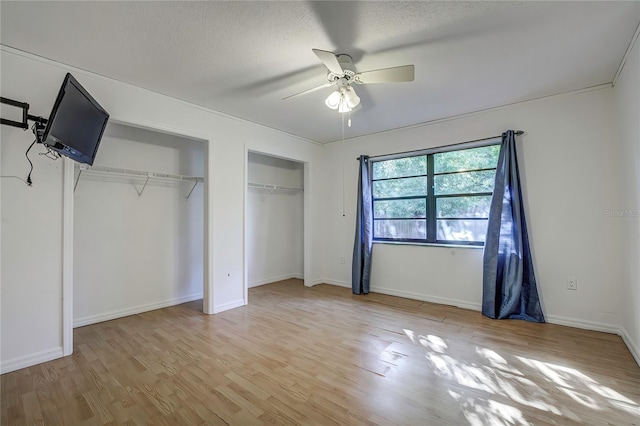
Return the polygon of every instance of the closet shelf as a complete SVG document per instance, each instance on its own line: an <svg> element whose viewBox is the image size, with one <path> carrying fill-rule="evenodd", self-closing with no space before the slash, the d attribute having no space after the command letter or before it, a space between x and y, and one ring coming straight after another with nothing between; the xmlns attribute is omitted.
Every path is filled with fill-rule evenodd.
<svg viewBox="0 0 640 426"><path fill-rule="evenodd" d="M282 186L277 185L257 183L253 183L249 182L247 186L251 189L273 192L287 192L291 193L296 192L303 192L303 188L299 188Z"/></svg>
<svg viewBox="0 0 640 426"><path fill-rule="evenodd" d="M198 183L204 181L203 177L164 173L160 172L137 170L104 166L90 166L82 164L76 164L76 178L74 186L75 190L81 177L93 178L106 177L125 179L127 183L133 184L135 189L140 197L150 181L170 182L177 182L181 181L194 183L186 198L188 199ZM141 191L134 185L137 183L143 185Z"/></svg>

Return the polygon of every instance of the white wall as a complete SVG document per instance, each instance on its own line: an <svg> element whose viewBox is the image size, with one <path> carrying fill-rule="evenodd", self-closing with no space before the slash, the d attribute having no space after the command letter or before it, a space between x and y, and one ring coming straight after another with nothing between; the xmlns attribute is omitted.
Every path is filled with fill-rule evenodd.
<svg viewBox="0 0 640 426"><path fill-rule="evenodd" d="M327 145L325 155L324 196L327 202L322 211L325 218L325 233L327 238L325 276L329 282L350 286L350 261L340 265L340 257L351 259L356 201L357 173L356 157L361 154L378 155L440 146L498 135L508 129L521 129L526 132L518 146L521 159L520 167L529 215L528 222L536 273L545 315L552 322L608 331L618 331L621 323L619 312L620 291L620 221L605 216L605 210L619 205L619 180L613 111L613 89L606 87L598 90L562 95L500 108L436 123L363 137ZM482 249L374 244L371 287L375 291L479 309L481 304L482 268ZM346 168L346 219L341 214L341 171L342 157ZM571 275L578 279L578 291L567 290L567 279Z"/></svg>
<svg viewBox="0 0 640 426"><path fill-rule="evenodd" d="M11 365L28 355L35 363L62 356L61 336L62 308L61 304L62 286L62 161L53 162L37 154L43 151L40 146L34 146L30 155L34 165L32 176L33 186L29 187L18 179L4 178L0 180L2 186L1 271L1 332L0 337L2 344L0 358L2 365ZM33 134L2 125L1 141L2 161L2 175L14 175L26 180L29 169L29 165L23 154L33 139ZM5 90L1 95L12 98ZM36 103L35 111L39 110Z"/></svg>
<svg viewBox="0 0 640 426"><path fill-rule="evenodd" d="M133 185L120 177L100 176L80 179L75 193L74 232L74 326L80 326L201 298L203 287L203 184L197 184L187 201L186 197L193 186L191 182L150 181L140 197ZM95 165L195 176L204 176L204 143L174 136L109 123L102 141ZM138 182L136 188L142 191L142 183Z"/></svg>
<svg viewBox="0 0 640 426"><path fill-rule="evenodd" d="M305 181L305 209L309 210L309 220L305 222L305 234L310 238L305 243L305 272L311 280L319 280L320 268L311 252L319 250L312 234L319 231L312 194L318 178L317 160L321 147L284 133L211 111L188 103L1 46L0 51L2 96L29 102L32 114L48 116L65 73L70 71L109 112L113 121L196 137L207 141L205 149L205 172L209 175L204 187L204 213L211 225L205 228L205 266L205 301L210 297L212 303L204 305L205 312L217 312L243 305L245 272L244 251L244 213L247 149L308 163L308 186ZM62 303L62 172L60 163L34 156L36 186L30 188L2 179L2 246L0 263L2 268L1 294L2 350L0 354L0 369L4 372L34 364L61 355L63 329L61 309ZM29 134L2 126L2 174L24 173L24 151L31 139Z"/></svg>
<svg viewBox="0 0 640 426"><path fill-rule="evenodd" d="M249 287L265 284L294 277L303 278L304 268L303 255L304 251L303 242L304 227L303 214L303 192L290 192L262 190L249 188L247 196L247 254ZM248 182L273 185L291 188L303 188L303 164L254 153L249 153L248 164Z"/></svg>
<svg viewBox="0 0 640 426"><path fill-rule="evenodd" d="M616 119L620 149L621 178L621 196L619 204L615 205L616 213L620 215L610 219L620 222L622 229L622 253L623 257L622 280L622 302L624 338L640 366L640 264L638 260L640 256L640 112L640 44L637 40L614 87Z"/></svg>

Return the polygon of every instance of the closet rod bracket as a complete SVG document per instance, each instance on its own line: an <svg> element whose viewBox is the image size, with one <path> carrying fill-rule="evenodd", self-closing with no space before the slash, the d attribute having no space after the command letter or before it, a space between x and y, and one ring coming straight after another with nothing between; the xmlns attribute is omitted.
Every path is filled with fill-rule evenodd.
<svg viewBox="0 0 640 426"><path fill-rule="evenodd" d="M153 177L153 173L149 172L141 190L139 192L136 186L134 184L134 188L140 197L142 195L148 183L150 178Z"/></svg>
<svg viewBox="0 0 640 426"><path fill-rule="evenodd" d="M74 189L73 190L75 194L75 192L77 187L81 176L84 171L87 170L88 170L88 166L81 164L78 169L78 174L75 181L74 185Z"/></svg>
<svg viewBox="0 0 640 426"><path fill-rule="evenodd" d="M191 195L198 183L198 181L196 180L193 185L186 198L187 200L189 199Z"/></svg>
<svg viewBox="0 0 640 426"><path fill-rule="evenodd" d="M75 181L74 186L74 194L75 192L80 179L80 177L83 171L83 169L80 169L78 173L78 175Z"/></svg>

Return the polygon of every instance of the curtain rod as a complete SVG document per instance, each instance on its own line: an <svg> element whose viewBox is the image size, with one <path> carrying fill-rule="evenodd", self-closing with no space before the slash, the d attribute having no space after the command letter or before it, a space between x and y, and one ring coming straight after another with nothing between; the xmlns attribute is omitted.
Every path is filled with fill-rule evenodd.
<svg viewBox="0 0 640 426"><path fill-rule="evenodd" d="M497 136L488 137L480 139L463 142L453 144L444 146L439 148L447 148L460 145L464 145L474 143L490 140L503 137L501 135L495 135ZM386 154L374 156L370 156L369 159L381 157L387 157L391 155L396 156L402 156L403 154L407 154L420 151L425 151L425 149L420 150L413 150L390 154ZM516 130L514 133L519 136L525 133L521 130ZM355 160L359 160L358 156ZM434 149L433 147L428 149Z"/></svg>

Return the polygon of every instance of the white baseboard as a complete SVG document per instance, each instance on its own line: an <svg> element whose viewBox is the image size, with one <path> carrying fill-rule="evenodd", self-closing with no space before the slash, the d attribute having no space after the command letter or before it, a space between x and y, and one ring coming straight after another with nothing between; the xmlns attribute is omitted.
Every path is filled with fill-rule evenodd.
<svg viewBox="0 0 640 426"><path fill-rule="evenodd" d="M240 307L245 306L245 304L244 299L238 299L238 300L218 305L214 305L213 314L221 313L221 312L229 310Z"/></svg>
<svg viewBox="0 0 640 426"><path fill-rule="evenodd" d="M273 277L257 280L249 282L248 288L250 288L268 284L289 279L304 279L304 274L292 273Z"/></svg>
<svg viewBox="0 0 640 426"><path fill-rule="evenodd" d="M619 326L615 325L585 320L552 315L545 315L546 322L553 324L573 327L577 328L614 334L619 335L621 331Z"/></svg>
<svg viewBox="0 0 640 426"><path fill-rule="evenodd" d="M4 374L24 368L63 357L63 349L61 345L60 347L35 353L21 357L0 362L0 374Z"/></svg>
<svg viewBox="0 0 640 426"><path fill-rule="evenodd" d="M392 289L381 287L373 286L369 288L371 292L406 298L416 300L459 307L461 308L479 311L481 310L481 305L469 302L453 299L444 298L399 290ZM351 282L331 279L327 279L323 280L317 280L313 285L323 283L348 288L352 288Z"/></svg>
<svg viewBox="0 0 640 426"><path fill-rule="evenodd" d="M460 300L422 294L380 287L372 286L369 291L383 294L407 298L417 300L433 303L454 306L465 309L480 311L481 309L481 304L464 301Z"/></svg>
<svg viewBox="0 0 640 426"><path fill-rule="evenodd" d="M128 308L80 318L74 319L74 328L88 325L110 320L137 314L180 304L200 299L202 299L203 295L202 293L199 293L190 295L171 299L163 301L146 304Z"/></svg>
<svg viewBox="0 0 640 426"><path fill-rule="evenodd" d="M639 367L640 367L640 349L631 338L624 328L620 330L620 335Z"/></svg>
<svg viewBox="0 0 640 426"><path fill-rule="evenodd" d="M332 285L349 288L353 288L350 282L341 281L339 280L327 279L321 280L323 279L314 281L314 285L321 284L327 284Z"/></svg>

